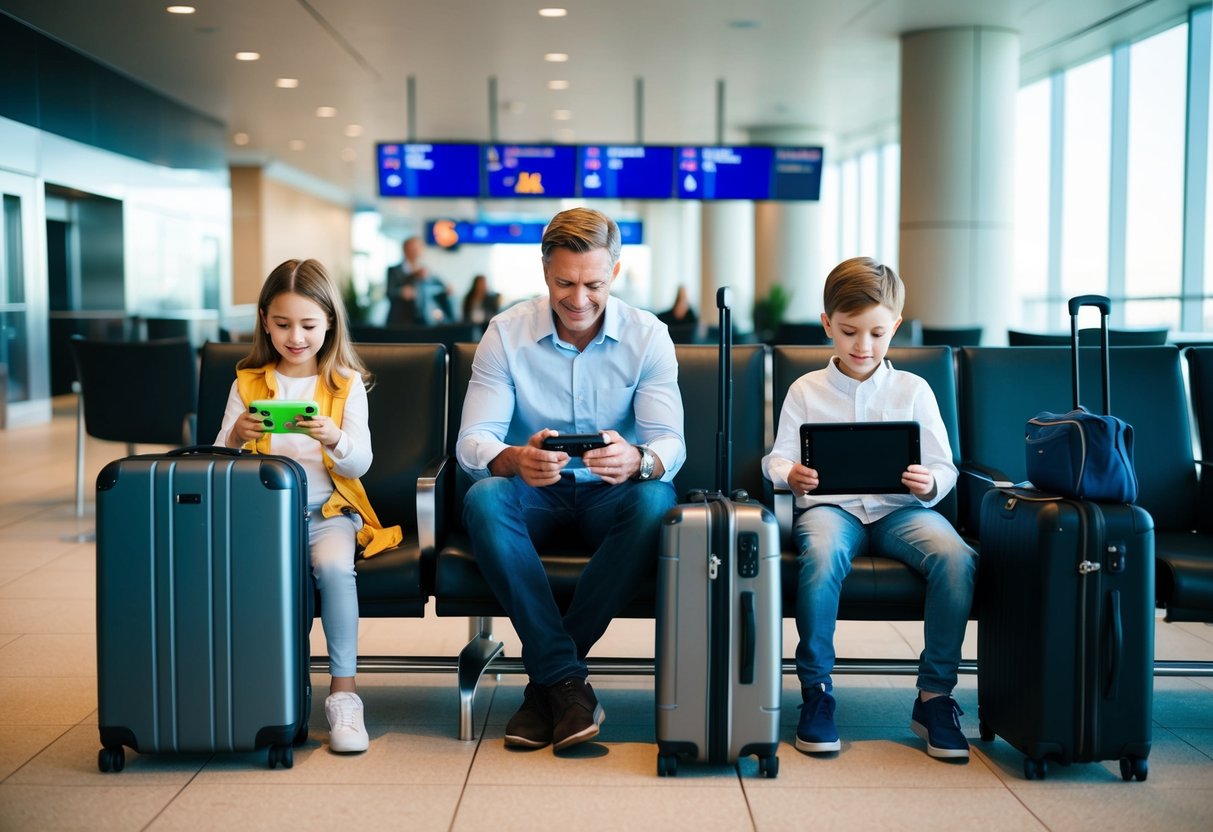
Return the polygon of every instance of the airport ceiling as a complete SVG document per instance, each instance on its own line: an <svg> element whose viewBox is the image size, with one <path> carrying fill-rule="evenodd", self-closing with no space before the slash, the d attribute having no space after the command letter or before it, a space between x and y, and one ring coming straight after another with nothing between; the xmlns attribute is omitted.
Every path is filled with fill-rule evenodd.
<svg viewBox="0 0 1213 832"><path fill-rule="evenodd" d="M279 163L321 181L361 205L375 204L392 214L392 203L375 199L375 141L416 140L714 143L721 123L724 142L745 143L755 127L784 131L778 142L823 141L833 150L898 134L900 33L956 25L1000 26L1020 32L1021 78L1029 80L1107 49L1109 44L1180 21L1193 1L1171 0L564 0L190 0L194 14L167 14L170 0L0 0L0 9L110 66L227 125L233 163ZM564 17L542 17L542 6L568 9ZM278 78L297 78L297 88L278 88ZM259 52L256 61L237 61L236 52ZM545 53L566 53L567 62L548 62ZM549 89L551 81L568 81L567 89ZM413 119L410 135L410 77Z"/></svg>

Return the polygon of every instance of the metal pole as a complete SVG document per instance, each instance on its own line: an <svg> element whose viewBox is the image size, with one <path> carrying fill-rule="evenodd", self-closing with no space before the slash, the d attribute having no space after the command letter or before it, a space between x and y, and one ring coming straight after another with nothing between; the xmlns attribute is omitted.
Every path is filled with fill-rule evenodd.
<svg viewBox="0 0 1213 832"><path fill-rule="evenodd" d="M635 109L636 143L641 146L644 142L644 79L638 76L635 80Z"/></svg>
<svg viewBox="0 0 1213 832"><path fill-rule="evenodd" d="M416 139L416 77L411 75L407 77L407 135L409 143L414 143Z"/></svg>
<svg viewBox="0 0 1213 832"><path fill-rule="evenodd" d="M490 76L488 80L488 104L489 126L489 137L491 142L496 143L498 139L498 101L497 76Z"/></svg>
<svg viewBox="0 0 1213 832"><path fill-rule="evenodd" d="M717 114L716 129L716 144L720 145L724 145L725 91L725 79L718 79L717 84L717 95L716 110Z"/></svg>

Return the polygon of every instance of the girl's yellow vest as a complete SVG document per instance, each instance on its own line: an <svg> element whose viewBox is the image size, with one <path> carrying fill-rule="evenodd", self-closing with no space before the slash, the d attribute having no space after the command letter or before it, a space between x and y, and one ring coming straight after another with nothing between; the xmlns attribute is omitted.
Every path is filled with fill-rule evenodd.
<svg viewBox="0 0 1213 832"><path fill-rule="evenodd" d="M334 484L334 491L322 509L323 517L333 517L347 510L356 512L363 519L363 526L358 534L357 541L366 558L399 545L403 537L400 526L383 528L359 479L340 476L334 472L334 462L322 446L322 454L325 466ZM237 372L238 391L246 406L254 400L277 398L276 378L274 373L275 363L258 368L247 368ZM318 379L314 395L320 413L328 416L340 427L352 379L334 371L332 379L337 390L334 394ZM266 433L259 440L247 442L244 447L257 453L271 454L271 434Z"/></svg>

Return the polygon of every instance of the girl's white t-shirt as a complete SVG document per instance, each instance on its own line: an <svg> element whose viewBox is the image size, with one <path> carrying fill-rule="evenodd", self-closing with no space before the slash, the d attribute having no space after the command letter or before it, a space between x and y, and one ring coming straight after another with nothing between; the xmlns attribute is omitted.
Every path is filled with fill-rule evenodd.
<svg viewBox="0 0 1213 832"><path fill-rule="evenodd" d="M354 478L362 477L372 464L372 453L368 422L368 406L366 389L361 377L355 377L351 384L342 419L342 436L333 448L328 451L338 475ZM324 464L320 442L303 434L274 434L271 439L271 453L292 457L304 467L308 482L308 506L313 509L323 505L333 493L333 483ZM289 377L275 371L279 400L314 400L318 376ZM225 446L231 427L245 410L236 381L232 383L222 425L214 444Z"/></svg>

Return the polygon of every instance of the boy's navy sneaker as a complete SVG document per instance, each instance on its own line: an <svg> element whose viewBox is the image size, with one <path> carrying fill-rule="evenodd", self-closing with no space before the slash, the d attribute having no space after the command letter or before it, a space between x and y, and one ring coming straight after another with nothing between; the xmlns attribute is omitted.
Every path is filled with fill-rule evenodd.
<svg viewBox="0 0 1213 832"><path fill-rule="evenodd" d="M924 702L916 693L912 714L911 730L918 736L927 742L927 752L930 756L938 758L969 758L969 745L960 727L958 718L963 712L952 697L944 695L934 697Z"/></svg>
<svg viewBox="0 0 1213 832"><path fill-rule="evenodd" d="M803 703L796 733L795 744L798 750L808 753L825 753L839 751L841 746L834 719L835 701L831 694L825 690L824 683L812 687L802 688Z"/></svg>

